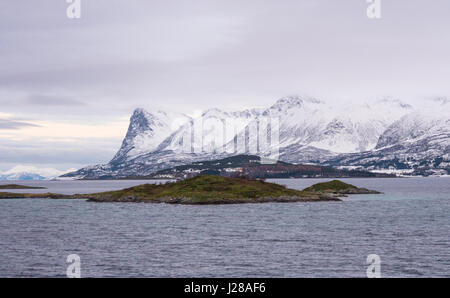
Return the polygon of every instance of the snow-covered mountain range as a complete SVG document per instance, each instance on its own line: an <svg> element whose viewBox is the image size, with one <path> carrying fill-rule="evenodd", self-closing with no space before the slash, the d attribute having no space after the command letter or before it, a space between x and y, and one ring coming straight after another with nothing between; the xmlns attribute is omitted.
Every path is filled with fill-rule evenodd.
<svg viewBox="0 0 450 298"><path fill-rule="evenodd" d="M415 174L446 174L450 172L450 102L445 99L430 101L426 108L413 106L391 98L384 98L371 103L355 104L330 104L311 97L290 96L281 99L266 109L258 109L230 112L214 109L207 110L199 117L194 118L183 114L161 112L150 113L142 109L136 109L131 117L128 131L118 152L108 164L90 166L65 175L65 177L82 178L111 178L148 175L159 170L196 161L217 159L238 154L253 153L264 155L261 149L265 142L276 136L277 142L264 147L273 150L276 145L279 160L292 163L310 163L382 171L399 170ZM269 123L267 131L261 129L265 120Z"/></svg>
<svg viewBox="0 0 450 298"><path fill-rule="evenodd" d="M47 180L55 178L64 174L70 172L74 171L76 169L70 169L66 171L62 171L52 168L38 168L34 166L17 165L9 170L4 172L0 172L0 180Z"/></svg>
<svg viewBox="0 0 450 298"><path fill-rule="evenodd" d="M450 174L450 105L445 103L439 106L440 110L432 109L425 109L408 113L390 125L381 135L374 149L369 151L355 154L347 154L338 156L325 162L326 165L343 166L341 165L362 167L369 170L385 170L395 172L399 172L410 173L416 175L428 175L432 174L441 175L446 175Z"/></svg>

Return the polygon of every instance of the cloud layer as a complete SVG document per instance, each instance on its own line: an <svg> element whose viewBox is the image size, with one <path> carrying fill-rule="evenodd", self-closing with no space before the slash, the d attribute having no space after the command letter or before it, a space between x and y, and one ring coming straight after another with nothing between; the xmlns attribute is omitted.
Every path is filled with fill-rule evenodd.
<svg viewBox="0 0 450 298"><path fill-rule="evenodd" d="M382 19L370 21L366 15L366 0L335 1L331 0L242 1L234 0L138 1L100 0L92 1L82 0L82 17L78 20L67 19L65 11L68 5L65 1L44 0L38 1L17 0L0 2L0 110L13 116L0 118L0 144L4 163L18 160L31 163L50 162L53 155L57 161L63 149L68 150L65 162L78 165L105 161L120 146L121 134L126 130L127 119L136 106L150 109L172 109L188 113L212 107L231 109L268 105L283 95L308 93L329 100L363 101L376 96L392 95L407 101L420 101L423 97L450 96L450 55L449 17L450 3L446 0L425 1L415 0L382 1ZM92 150L95 154L85 154L84 150ZM82 138L77 131L90 135ZM74 146L65 145L69 138ZM33 142L34 150L28 143Z"/></svg>

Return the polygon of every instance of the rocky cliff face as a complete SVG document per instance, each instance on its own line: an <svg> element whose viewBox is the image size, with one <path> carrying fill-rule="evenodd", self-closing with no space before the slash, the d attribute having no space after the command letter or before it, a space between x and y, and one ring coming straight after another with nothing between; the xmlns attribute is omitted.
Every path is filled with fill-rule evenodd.
<svg viewBox="0 0 450 298"><path fill-rule="evenodd" d="M128 130L121 147L110 163L114 165L118 165L122 163L147 153L155 151L160 143L162 143L168 136L179 128L179 126L191 120L191 118L183 114L171 114L160 111L152 114L140 108L135 110L130 119L130 122Z"/></svg>

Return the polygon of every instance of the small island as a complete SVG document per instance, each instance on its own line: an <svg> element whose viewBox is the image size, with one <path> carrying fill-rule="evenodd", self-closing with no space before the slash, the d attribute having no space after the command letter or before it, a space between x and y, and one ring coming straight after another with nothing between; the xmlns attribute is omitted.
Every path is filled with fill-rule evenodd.
<svg viewBox="0 0 450 298"><path fill-rule="evenodd" d="M342 182L338 183L335 181L325 183L326 187L320 186L318 191L315 187L306 189L301 191L287 188L281 185L273 183L269 183L262 180L257 180L206 175L202 175L176 182L171 182L164 184L145 184L121 190L88 195L83 196L92 202L134 202L157 203L180 204L231 204L254 203L277 202L308 202L331 201L341 201L338 197L348 193L378 193L365 189L360 189L354 186Z"/></svg>
<svg viewBox="0 0 450 298"><path fill-rule="evenodd" d="M120 190L89 194L64 195L49 193L39 193L35 194L23 193L0 192L0 199L18 199L35 198L58 199L86 199L90 202L125 202L158 203L194 205L223 204L262 203L275 202L283 203L298 202L309 202L342 201L338 198L350 194L378 194L379 192L357 187L337 180L316 184L301 191L288 188L279 184L266 182L262 180L243 178L237 178L209 175L202 175L178 181L161 184L145 184Z"/></svg>
<svg viewBox="0 0 450 298"><path fill-rule="evenodd" d="M8 184L4 185L0 185L0 189L45 189L45 187L32 186L28 186L15 184Z"/></svg>
<svg viewBox="0 0 450 298"><path fill-rule="evenodd" d="M204 205L207 204L231 204L254 203L277 202L300 202L323 201L339 201L337 197L311 192L294 190L278 184L265 182L261 180L256 180L207 175L202 175L176 182L170 182L163 184L145 184L121 190L88 195L84 195L90 202L133 202L156 203Z"/></svg>
<svg viewBox="0 0 450 298"><path fill-rule="evenodd" d="M76 197L68 195L64 195L51 193L18 193L4 192L0 192L0 199L25 199L29 198L36 199L42 198L40 199L72 199L76 198Z"/></svg>
<svg viewBox="0 0 450 298"><path fill-rule="evenodd" d="M363 188L359 188L353 185L345 183L341 181L337 180L333 180L328 182L320 183L315 184L303 190L305 191L319 193L336 194L340 195L355 194L380 194L380 192Z"/></svg>

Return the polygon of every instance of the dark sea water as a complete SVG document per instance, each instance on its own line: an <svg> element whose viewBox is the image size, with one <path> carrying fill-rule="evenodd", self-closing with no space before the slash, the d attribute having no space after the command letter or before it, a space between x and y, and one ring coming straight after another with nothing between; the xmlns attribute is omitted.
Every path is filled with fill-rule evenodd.
<svg viewBox="0 0 450 298"><path fill-rule="evenodd" d="M83 200L46 200L42 199L0 200L0 277L66 277L66 259L69 254L78 254L81 259L81 277L366 277L366 259L368 254L378 254L381 259L381 277L450 277L450 178L367 179L342 179L358 186L383 191L383 195L359 195L346 198L341 202L248 204L244 205L191 206L125 203L90 203ZM140 181L40 181L20 184L47 186L48 190L37 190L35 192L84 193L116 189L144 183ZM312 179L271 180L299 190L323 180Z"/></svg>

